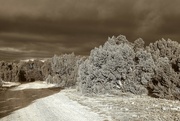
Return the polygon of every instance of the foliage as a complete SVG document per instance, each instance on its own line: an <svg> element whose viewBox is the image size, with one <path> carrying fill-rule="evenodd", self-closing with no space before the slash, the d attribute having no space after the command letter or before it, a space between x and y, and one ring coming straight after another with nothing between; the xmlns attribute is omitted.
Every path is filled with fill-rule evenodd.
<svg viewBox="0 0 180 121"><path fill-rule="evenodd" d="M79 72L78 71L79 79L78 77L79 83L79 90L83 93L105 93L119 90L125 92L131 92L137 94L147 93L146 87L148 82L151 78L151 76L153 73L154 62L151 56L151 54L144 50L142 46L138 46L141 44L136 45L136 43L131 43L127 40L125 36L120 35L116 39L115 37L109 38L107 42L102 46L99 47L92 50L88 59L84 60L86 61L80 65ZM134 48L139 48L139 49L136 53ZM141 43L143 43L142 41L141 39Z"/></svg>
<svg viewBox="0 0 180 121"><path fill-rule="evenodd" d="M155 62L156 68L154 69L155 73L152 78L152 79L149 83L148 87L149 91L149 94L155 97L157 97L169 99L179 99L180 101L180 45L178 42L170 40L171 39L166 40L162 39L163 40L156 41L155 43L151 43L147 48L147 49L152 55Z"/></svg>
<svg viewBox="0 0 180 121"><path fill-rule="evenodd" d="M52 75L49 75L47 79L48 82L57 84L61 87L65 87L74 86L76 83L77 79L78 63L77 63L79 59L78 57L74 55L74 53L70 54L65 54L60 56L54 55L54 56L51 60Z"/></svg>

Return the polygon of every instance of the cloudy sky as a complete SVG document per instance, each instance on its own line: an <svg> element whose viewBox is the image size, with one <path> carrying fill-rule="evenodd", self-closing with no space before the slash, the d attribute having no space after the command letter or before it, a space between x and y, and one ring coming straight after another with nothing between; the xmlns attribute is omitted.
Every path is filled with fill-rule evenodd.
<svg viewBox="0 0 180 121"><path fill-rule="evenodd" d="M180 0L115 0L0 0L0 60L9 60L18 59L51 57L55 54L69 53L73 52L78 55L88 55L92 48L97 47L105 42L109 36L117 36L121 34L125 35L130 42L140 37L148 44L162 38L170 38L173 40L180 42L180 12L179 8L180 4Z"/></svg>

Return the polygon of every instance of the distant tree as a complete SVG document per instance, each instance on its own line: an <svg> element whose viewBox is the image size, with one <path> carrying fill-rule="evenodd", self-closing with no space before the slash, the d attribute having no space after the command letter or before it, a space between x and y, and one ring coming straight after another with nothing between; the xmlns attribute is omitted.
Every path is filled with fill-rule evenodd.
<svg viewBox="0 0 180 121"><path fill-rule="evenodd" d="M41 68L42 73L43 77L43 80L47 80L45 79L48 78L49 75L52 75L53 71L52 73L51 63L51 59L47 59L43 64Z"/></svg>
<svg viewBox="0 0 180 121"><path fill-rule="evenodd" d="M35 61L21 62L19 64L19 71L18 75L19 77L19 81L25 81L29 82L39 80L43 80L43 77L41 67L43 66L43 62L42 62L38 60L33 60Z"/></svg>
<svg viewBox="0 0 180 121"><path fill-rule="evenodd" d="M78 67L77 63L79 59L78 57L74 55L74 53L70 54L65 54L60 56L54 55L55 56L51 59L51 63L52 73L53 71L52 76L52 80L49 82L54 83L55 83L59 85L61 87L65 87L74 86L76 83L77 79L77 75Z"/></svg>
<svg viewBox="0 0 180 121"><path fill-rule="evenodd" d="M18 78L18 64L13 62L0 61L0 78L4 79L3 80L7 82L7 81L10 82L19 81Z"/></svg>

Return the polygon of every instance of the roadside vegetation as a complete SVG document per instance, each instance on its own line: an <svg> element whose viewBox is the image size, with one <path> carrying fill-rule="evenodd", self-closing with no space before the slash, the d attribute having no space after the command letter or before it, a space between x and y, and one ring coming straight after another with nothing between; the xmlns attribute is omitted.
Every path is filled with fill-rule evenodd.
<svg viewBox="0 0 180 121"><path fill-rule="evenodd" d="M70 87L75 87L80 93L84 95L114 94L127 93L125 92L131 93L137 95L141 95L143 94L158 98L173 99L180 100L180 45L178 42L170 40L171 39L166 40L164 39L151 43L147 46L145 46L145 42L140 38L132 42L128 41L125 36L121 35L117 37L108 38L108 41L102 45L91 50L89 57L77 56L73 54L56 55L53 57L44 61L38 60L23 62L25 61L14 62L10 62L0 61L0 87L2 84L2 80L5 82L30 82L38 80L45 81L48 83L58 84L56 85L63 88Z"/></svg>

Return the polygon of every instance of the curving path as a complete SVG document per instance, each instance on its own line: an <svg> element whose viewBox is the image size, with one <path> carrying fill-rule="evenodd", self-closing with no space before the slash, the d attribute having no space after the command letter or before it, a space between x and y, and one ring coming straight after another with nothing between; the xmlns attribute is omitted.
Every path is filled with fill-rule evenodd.
<svg viewBox="0 0 180 121"><path fill-rule="evenodd" d="M58 91L58 89L49 89L45 88L47 85L40 82L32 82L34 83L25 84L10 90L2 93L1 91L0 96L0 121L99 121L103 120L99 117L99 115L95 113L90 111L91 110L86 107L81 105L75 101L70 100L66 95L66 92L62 91ZM31 89L35 87L37 88L35 89ZM45 89L38 89L40 88L44 88Z"/></svg>

